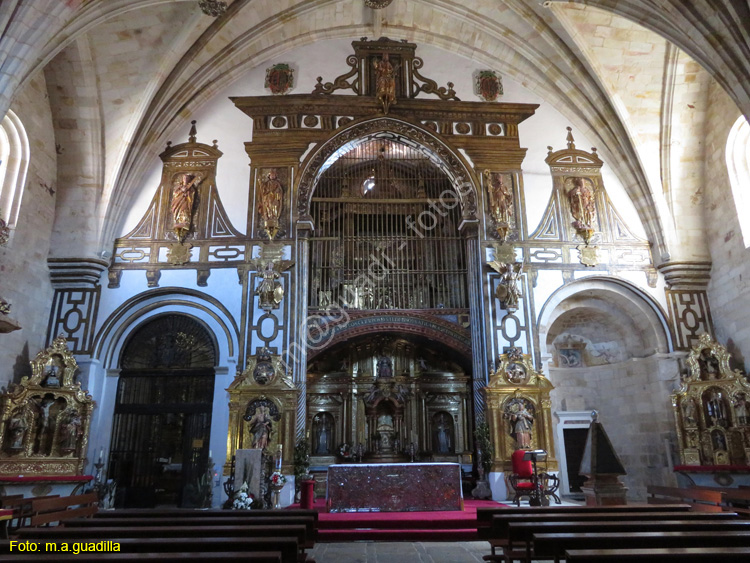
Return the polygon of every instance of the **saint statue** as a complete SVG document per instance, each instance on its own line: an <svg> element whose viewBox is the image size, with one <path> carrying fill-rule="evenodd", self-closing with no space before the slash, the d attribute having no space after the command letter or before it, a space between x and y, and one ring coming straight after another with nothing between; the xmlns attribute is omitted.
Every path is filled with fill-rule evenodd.
<svg viewBox="0 0 750 563"><path fill-rule="evenodd" d="M377 366L377 377L389 378L393 376L392 363L391 359L387 356L383 355L378 359Z"/></svg>
<svg viewBox="0 0 750 563"><path fill-rule="evenodd" d="M571 212L574 219L573 225L577 231L588 231L593 232L596 213L594 194L592 190L586 185L584 177L574 177L569 179L573 186L567 194Z"/></svg>
<svg viewBox="0 0 750 563"><path fill-rule="evenodd" d="M510 434L516 440L518 449L531 449L532 430L534 419L533 414L528 411L524 402L520 401L515 409L512 409L508 416L511 422L513 432Z"/></svg>
<svg viewBox="0 0 750 563"><path fill-rule="evenodd" d="M380 60L374 60L373 63L376 73L376 96L381 103L385 114L387 114L390 106L396 103L396 72L400 65L393 66L389 60L389 56L386 52Z"/></svg>
<svg viewBox="0 0 750 563"><path fill-rule="evenodd" d="M175 177L172 190L171 208L173 220L173 229L181 243L189 232L191 228L194 199L197 186L203 179L203 175L199 173L194 174L186 173L180 173Z"/></svg>
<svg viewBox="0 0 750 563"><path fill-rule="evenodd" d="M277 308L283 297L283 289L279 281L275 281L282 276L277 270L276 265L273 261L268 261L261 273L262 278L260 283L255 292L259 297L259 303L261 308L267 311L271 309Z"/></svg>
<svg viewBox="0 0 750 563"><path fill-rule="evenodd" d="M61 427L60 438L60 449L66 451L75 450L81 431L81 427L82 423L81 418L78 412L74 410L70 410L64 414L63 423Z"/></svg>
<svg viewBox="0 0 750 563"><path fill-rule="evenodd" d="M451 453L451 428L448 419L448 415L442 414L438 417L437 424L437 451L444 454Z"/></svg>
<svg viewBox="0 0 750 563"><path fill-rule="evenodd" d="M276 169L271 169L265 176L259 179L258 211L270 240L274 239L278 231L283 202L283 187L278 177Z"/></svg>
<svg viewBox="0 0 750 563"><path fill-rule="evenodd" d="M739 393L736 398L734 404L735 414L738 425L747 425L747 408L746 395L743 393Z"/></svg>
<svg viewBox="0 0 750 563"><path fill-rule="evenodd" d="M268 445L272 429L272 419L270 415L269 407L265 405L256 406L255 412L248 422L253 436L252 448L256 449L265 449Z"/></svg>
<svg viewBox="0 0 750 563"><path fill-rule="evenodd" d="M330 452L330 433L331 435L330 423L327 416L323 415L317 415L315 418L315 424L316 438L315 443L316 447L315 452L316 455L328 455Z"/></svg>
<svg viewBox="0 0 750 563"><path fill-rule="evenodd" d="M485 170L484 173L489 194L491 216L495 220L500 236L504 240L511 225L514 215L514 207L513 196L511 187L505 185L501 174L495 173Z"/></svg>
<svg viewBox="0 0 750 563"><path fill-rule="evenodd" d="M21 412L14 415L10 420L8 424L8 428L10 435L10 449L15 450L23 449L23 445L28 427L28 425L25 418Z"/></svg>

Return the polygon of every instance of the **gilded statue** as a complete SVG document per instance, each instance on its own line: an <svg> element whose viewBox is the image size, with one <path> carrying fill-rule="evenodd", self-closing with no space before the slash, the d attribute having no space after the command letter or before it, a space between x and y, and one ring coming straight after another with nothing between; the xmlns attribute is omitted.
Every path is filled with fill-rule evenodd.
<svg viewBox="0 0 750 563"><path fill-rule="evenodd" d="M384 53L381 60L374 60L373 63L376 73L376 96L381 103L385 114L387 114L390 106L396 103L396 73L400 65L394 65L390 62L388 53Z"/></svg>
<svg viewBox="0 0 750 563"><path fill-rule="evenodd" d="M265 405L260 405L256 407L255 412L249 421L250 431L253 436L252 448L256 449L265 449L269 443L272 430L272 418L270 412L269 407Z"/></svg>
<svg viewBox="0 0 750 563"><path fill-rule="evenodd" d="M567 194L571 212L574 219L573 226L579 234L583 237L586 244L594 230L594 226L596 215L596 210L593 190L586 183L585 178L581 177L571 177L566 181L566 185L569 181L572 187Z"/></svg>
<svg viewBox="0 0 750 563"><path fill-rule="evenodd" d="M490 213L496 224L498 233L503 243L507 235L508 231L512 224L514 216L514 205L512 188L504 183L502 175L485 170L484 175L489 195Z"/></svg>
<svg viewBox="0 0 750 563"><path fill-rule="evenodd" d="M259 179L258 211L263 223L265 229L270 239L273 240L278 232L279 228L279 221L281 214L283 202L283 187L278 177L277 169L272 169Z"/></svg>
<svg viewBox="0 0 750 563"><path fill-rule="evenodd" d="M519 283L523 268L523 262L519 262L505 263L494 260L487 264L494 270L499 273L501 277L495 292L495 295L507 311L514 311L518 309L519 300L522 295Z"/></svg>
<svg viewBox="0 0 750 563"><path fill-rule="evenodd" d="M511 435L515 440L518 449L531 449L532 432L534 421L534 415L527 408L525 400L521 399L508 405L505 416L511 422Z"/></svg>
<svg viewBox="0 0 750 563"><path fill-rule="evenodd" d="M180 173L175 177L172 190L171 209L173 221L173 229L180 242L183 241L191 229L194 200L197 187L203 180L203 174Z"/></svg>

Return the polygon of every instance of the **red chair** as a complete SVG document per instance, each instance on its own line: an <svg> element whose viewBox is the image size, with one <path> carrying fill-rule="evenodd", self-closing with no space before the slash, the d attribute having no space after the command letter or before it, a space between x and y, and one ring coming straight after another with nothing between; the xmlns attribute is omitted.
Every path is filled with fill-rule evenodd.
<svg viewBox="0 0 750 563"><path fill-rule="evenodd" d="M513 500L519 507L521 497L524 496L531 498L537 489L537 481L533 470L532 461L523 459L526 450L520 449L513 452L511 459L512 463L512 474L509 478L511 486L515 489L515 496Z"/></svg>

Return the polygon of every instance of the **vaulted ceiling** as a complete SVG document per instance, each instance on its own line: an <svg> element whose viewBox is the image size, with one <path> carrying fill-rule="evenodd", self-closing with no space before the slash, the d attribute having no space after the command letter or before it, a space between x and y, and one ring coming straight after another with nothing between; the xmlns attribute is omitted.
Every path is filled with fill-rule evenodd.
<svg viewBox="0 0 750 563"><path fill-rule="evenodd" d="M125 212L153 157L202 104L260 62L323 39L386 36L439 47L500 71L551 103L596 144L623 183L640 214L659 262L673 255L680 242L680 230L673 226L678 211L688 229L700 218L675 207L677 190L694 193L702 180L700 164L672 169L673 149L689 155L702 150L699 144L674 145L674 138L698 138L704 120L709 82L716 80L746 115L750 115L750 9L747 2L734 0L589 0L576 2L516 0L395 0L384 10L372 11L360 0L230 0L226 14L215 19L202 13L196 0L2 0L0 10L0 115L4 114L16 94L43 71L47 85L57 141L66 151L58 160L58 208L73 200L86 208L75 214L59 213L54 231L61 236L51 253L60 256L94 255L106 248L121 229ZM689 118L681 115L691 106Z"/></svg>

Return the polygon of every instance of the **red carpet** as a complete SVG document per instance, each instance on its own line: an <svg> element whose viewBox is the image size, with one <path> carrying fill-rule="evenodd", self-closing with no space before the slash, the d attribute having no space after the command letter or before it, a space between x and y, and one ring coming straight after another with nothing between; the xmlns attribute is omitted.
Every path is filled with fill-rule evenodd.
<svg viewBox="0 0 750 563"><path fill-rule="evenodd" d="M477 506L497 506L502 504L493 501L465 500L464 511L396 512L341 513L325 513L325 500L321 499L314 502L314 507L319 513L319 533L317 542L338 542L364 540L375 541L470 541L477 540L476 512ZM292 505L296 508L300 505Z"/></svg>

